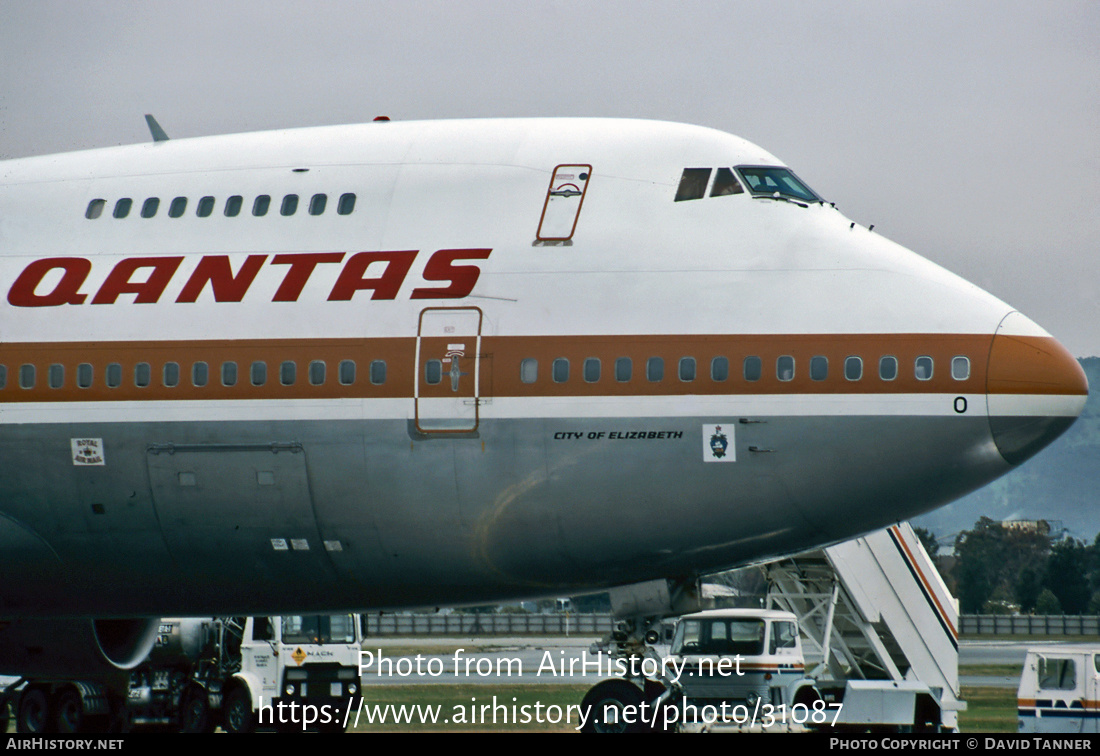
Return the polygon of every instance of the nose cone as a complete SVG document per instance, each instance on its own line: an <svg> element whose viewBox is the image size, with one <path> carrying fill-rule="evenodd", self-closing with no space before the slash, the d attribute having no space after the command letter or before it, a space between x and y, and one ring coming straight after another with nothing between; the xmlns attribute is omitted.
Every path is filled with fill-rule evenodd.
<svg viewBox="0 0 1100 756"><path fill-rule="evenodd" d="M989 421L994 441L1002 457L1011 464L1020 464L1053 441L1073 423L1083 410L1088 394L1088 381L1080 364L1061 344L1023 315L1014 311L1003 319L993 339L988 363L987 390Z"/></svg>

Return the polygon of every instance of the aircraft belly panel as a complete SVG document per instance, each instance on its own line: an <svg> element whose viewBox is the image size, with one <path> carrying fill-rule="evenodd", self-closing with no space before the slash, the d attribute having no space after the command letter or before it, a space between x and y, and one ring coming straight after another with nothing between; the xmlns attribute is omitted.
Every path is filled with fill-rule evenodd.
<svg viewBox="0 0 1100 756"><path fill-rule="evenodd" d="M82 433L103 436L105 466L74 471L96 475L96 483L53 488L59 498L19 507L25 528L58 554L66 577L36 580L41 611L160 613L171 607L188 615L236 608L251 612L357 609L495 601L509 596L554 594L571 585L578 591L697 570L711 570L811 547L826 537L837 540L917 514L974 488L1004 466L982 417L782 417L704 418L483 419L476 437L410 437L405 421L314 421L204 424L200 431L182 424L116 423ZM95 541L96 520L74 515L90 504L79 499L81 487L103 491L108 514L129 501L151 527L115 530L113 540ZM40 449L62 447L66 453L39 470L47 478L71 475L68 428L20 425L17 434ZM40 487L4 463L0 468L9 500L27 502ZM107 586L98 563L142 575L136 586L88 595ZM719 424L734 462L706 462L707 440ZM17 581L21 566L6 559L0 563L0 579Z"/></svg>
<svg viewBox="0 0 1100 756"><path fill-rule="evenodd" d="M273 588L321 590L335 582L335 572L324 545L314 514L307 469L307 453L301 444L294 442L273 442L269 444L153 444L146 450L150 487L170 553L185 581L220 584L223 590L246 595L256 589L256 583Z"/></svg>

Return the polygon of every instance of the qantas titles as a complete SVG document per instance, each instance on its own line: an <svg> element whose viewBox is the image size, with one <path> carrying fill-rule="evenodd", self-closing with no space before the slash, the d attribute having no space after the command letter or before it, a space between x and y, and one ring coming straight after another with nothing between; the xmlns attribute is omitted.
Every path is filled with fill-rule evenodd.
<svg viewBox="0 0 1100 756"><path fill-rule="evenodd" d="M202 255L174 301L178 303L195 303L208 284L216 302L241 302L264 266L286 266L281 283L272 298L273 302L297 302L311 276L320 266L343 264L328 296L328 301L350 301L358 291L370 290L373 300L395 300L416 258L419 250L392 251L336 252L271 254L249 254L235 273L228 255ZM82 257L54 257L37 259L26 266L11 286L6 299L11 305L21 307L46 307L88 304L116 304L123 295L134 295L134 304L158 303L183 264L185 256L128 257L116 263L93 295L85 286L93 269L93 260ZM441 249L432 254L421 273L424 282L446 282L446 286L413 288L410 299L457 299L469 296L482 271L477 265L458 265L457 261L487 259L492 250L487 248L468 249Z"/></svg>

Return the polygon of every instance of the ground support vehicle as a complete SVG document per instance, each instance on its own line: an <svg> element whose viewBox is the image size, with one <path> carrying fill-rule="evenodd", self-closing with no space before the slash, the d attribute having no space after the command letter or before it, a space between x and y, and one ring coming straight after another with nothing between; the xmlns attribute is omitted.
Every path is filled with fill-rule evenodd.
<svg viewBox="0 0 1100 756"><path fill-rule="evenodd" d="M153 726L180 732L211 732L219 725L232 732L250 732L258 727L342 730L349 699L359 695L360 624L356 614L243 618L167 618L160 621L156 643L146 659L135 668L86 679L26 679L9 686L5 697L12 702L19 733L126 731L132 727ZM330 716L303 721L304 705L329 708Z"/></svg>
<svg viewBox="0 0 1100 756"><path fill-rule="evenodd" d="M680 618L671 649L658 675L632 674L599 683L586 696L582 705L594 712L586 729L593 731L637 731L669 728L671 717L652 717L653 710L678 705L681 711L673 726L677 729L736 727L742 729L831 729L835 731L920 731L957 729L957 712L966 708L958 689L957 606L910 525L901 523L868 536L768 564L768 609L728 610L688 614ZM683 581L677 584L630 586L611 593L613 611L622 619L614 633L593 649L633 661L645 657L639 639L657 643L659 622L702 593ZM710 722L695 726L683 720L692 703L709 706ZM649 722L623 722L621 716L644 704L651 714ZM720 664L733 665L739 656L743 675L715 674Z"/></svg>
<svg viewBox="0 0 1100 756"><path fill-rule="evenodd" d="M1023 733L1100 733L1100 644L1050 644L1028 648L1018 690L1018 730Z"/></svg>

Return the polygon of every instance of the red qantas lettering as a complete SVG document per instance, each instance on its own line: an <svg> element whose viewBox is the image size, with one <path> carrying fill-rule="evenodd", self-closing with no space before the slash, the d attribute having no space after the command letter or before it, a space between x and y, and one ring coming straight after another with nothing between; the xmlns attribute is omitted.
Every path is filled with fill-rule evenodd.
<svg viewBox="0 0 1100 756"><path fill-rule="evenodd" d="M342 261L345 253L301 253L297 254L284 254L276 255L272 260L272 264L287 264L291 266L279 288L276 292L272 301L279 302L292 302L297 300L304 288L311 274L318 264L329 263L338 263Z"/></svg>
<svg viewBox="0 0 1100 756"><path fill-rule="evenodd" d="M114 304L120 295L129 293L136 294L135 303L156 303L184 258L176 257L127 258L121 261L114 267L92 300L92 304ZM141 282L131 282L130 278L138 270L144 268L153 268L146 281Z"/></svg>
<svg viewBox="0 0 1100 756"><path fill-rule="evenodd" d="M374 289L371 299L394 299L410 268L417 253L416 249L407 251L373 252L363 252L353 255L346 264L328 297L329 301L349 301L357 290ZM364 278L364 274L370 265L376 262L386 262L386 267L382 275L376 278Z"/></svg>
<svg viewBox="0 0 1100 756"><path fill-rule="evenodd" d="M318 265L344 263L328 297L328 301L350 301L357 292L370 289L373 300L395 300L417 256L418 250L357 252L346 259L344 252L276 254L269 264L289 266L273 297L272 302L297 302ZM80 291L91 273L93 261L81 257L42 258L29 263L12 284L7 296L8 302L16 307L41 307L84 304L89 296ZM157 303L186 258L182 256L124 258L114 266L91 300L91 304L116 304L121 295L133 294L135 303ZM235 274L228 254L201 256L176 299L176 303L196 303L208 284L216 302L242 302L269 258L266 254L249 254ZM434 252L426 264L422 276L424 281L450 282L447 286L414 288L409 296L413 299L459 299L469 295L479 279L481 271L479 265L455 265L456 260L487 260L492 250L488 248L444 249ZM141 269L150 269L144 280L133 280ZM60 271L60 279L50 273Z"/></svg>
<svg viewBox="0 0 1100 756"><path fill-rule="evenodd" d="M451 286L438 288L417 288L412 292L411 299L449 298L464 298L470 294L480 275L480 268L475 265L453 266L453 262L458 259L487 259L492 249L447 249L435 252L429 260L423 272L423 278L427 281L451 281Z"/></svg>
<svg viewBox="0 0 1100 756"><path fill-rule="evenodd" d="M66 304L83 304L87 296L78 292L91 270L92 262L84 258L48 258L34 261L28 265L18 277L9 291L8 300L13 306L26 307L35 307L56 306ZM48 294L37 294L36 290L47 274L54 269L63 269L62 277Z"/></svg>
<svg viewBox="0 0 1100 756"><path fill-rule="evenodd" d="M249 255L237 275L233 274L228 255L213 255L202 258L176 300L179 303L195 303L208 281L216 302L241 302L248 289L259 272L268 255Z"/></svg>

